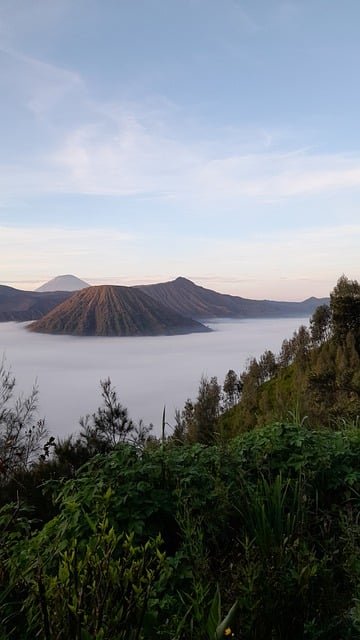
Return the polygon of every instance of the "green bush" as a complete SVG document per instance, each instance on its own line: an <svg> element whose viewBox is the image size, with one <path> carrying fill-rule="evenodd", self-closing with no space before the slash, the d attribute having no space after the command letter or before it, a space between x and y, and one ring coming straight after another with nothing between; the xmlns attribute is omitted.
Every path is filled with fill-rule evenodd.
<svg viewBox="0 0 360 640"><path fill-rule="evenodd" d="M225 614L237 603L231 626L232 637L244 640L346 638L358 637L360 586L360 528L358 515L360 504L360 433L355 426L345 426L341 431L309 430L304 424L276 424L241 435L225 444L209 446L153 445L143 450L123 444L107 455L96 455L72 480L48 482L46 491L52 493L57 515L45 524L29 523L8 507L0 519L5 543L0 552L2 638L52 638L158 638L166 640L209 640L209 616L219 592ZM217 625L221 616L217 605Z"/></svg>

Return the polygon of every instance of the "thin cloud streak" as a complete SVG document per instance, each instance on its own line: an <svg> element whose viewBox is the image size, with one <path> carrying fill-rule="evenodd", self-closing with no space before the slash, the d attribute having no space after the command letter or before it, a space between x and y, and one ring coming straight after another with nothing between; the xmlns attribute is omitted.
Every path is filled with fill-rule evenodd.
<svg viewBox="0 0 360 640"><path fill-rule="evenodd" d="M38 148L27 162L0 163L0 192L5 203L12 197L41 194L64 194L109 195L121 197L149 195L160 200L170 199L180 204L195 204L201 207L223 206L235 208L240 200L261 203L360 188L360 156L356 154L336 153L319 153L315 149L290 146L284 137L281 148L275 149L271 132L264 135L266 123L244 135L228 141L226 152L220 140L229 137L229 132L218 127L215 138L211 129L203 130L200 123L193 122L191 136L186 126L186 114L177 112L174 104L161 97L148 109L140 105L117 102L109 104L89 99L87 87L79 73L44 62L7 47L0 50L6 61L0 72L0 84L5 90L8 85L18 92L20 101L51 135L46 147ZM69 115L69 120L56 127L53 120L58 114ZM72 119L84 122L81 126L74 126Z"/></svg>
<svg viewBox="0 0 360 640"><path fill-rule="evenodd" d="M36 159L32 166L4 165L0 166L0 186L3 199L22 194L57 194L61 193L107 195L123 197L149 195L161 199L169 197L179 202L202 203L222 203L235 207L240 199L263 203L272 200L289 199L311 195L324 194L360 187L360 158L354 154L320 154L303 151L296 153L239 153L230 157L208 158L202 146L184 144L175 139L160 137L143 130L138 124L130 121L111 136L100 136L96 127L85 127L69 135L60 149L49 155Z"/></svg>
<svg viewBox="0 0 360 640"><path fill-rule="evenodd" d="M59 102L69 97L75 91L82 91L84 87L80 75L68 69L59 67L6 47L0 47L0 54L4 59L4 63L0 68L0 84L11 86L11 91L17 90L21 101L37 116L42 116L56 107Z"/></svg>

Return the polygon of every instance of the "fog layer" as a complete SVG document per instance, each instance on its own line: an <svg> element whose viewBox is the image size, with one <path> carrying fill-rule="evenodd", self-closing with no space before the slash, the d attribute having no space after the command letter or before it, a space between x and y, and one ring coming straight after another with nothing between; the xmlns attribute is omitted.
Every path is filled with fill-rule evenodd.
<svg viewBox="0 0 360 640"><path fill-rule="evenodd" d="M0 323L0 355L5 354L6 362L15 376L17 393L28 394L36 381L39 388L39 417L45 417L48 429L54 434L63 436L79 431L79 418L96 410L101 403L99 380L110 377L121 402L128 407L130 416L135 420L143 419L154 424L154 433L159 434L163 409L166 405L166 419L171 425L176 408L182 408L188 397L195 399L201 375L217 376L221 384L229 368L239 373L243 370L248 358L261 355L267 348L278 353L284 338L289 338L301 324L309 324L306 318L288 318L284 319L269 319L210 321L205 324L214 329L212 333L165 337L113 338L54 336L30 333L26 329L26 323Z"/></svg>

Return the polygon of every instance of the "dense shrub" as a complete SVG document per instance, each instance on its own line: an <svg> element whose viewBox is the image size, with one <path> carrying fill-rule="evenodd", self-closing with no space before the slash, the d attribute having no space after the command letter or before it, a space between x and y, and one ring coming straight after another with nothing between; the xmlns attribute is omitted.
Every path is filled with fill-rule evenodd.
<svg viewBox="0 0 360 640"><path fill-rule="evenodd" d="M142 451L131 445L120 445L109 454L95 456L76 477L65 482L53 481L46 489L52 492L57 515L45 525L29 527L18 505L4 509L1 520L4 542L1 552L1 599L3 639L20 637L71 638L131 638L204 639L209 637L209 615L217 592L221 593L223 614L237 603L231 627L236 638L357 638L357 604L360 566L358 513L360 497L360 434L354 426L335 432L309 430L302 426L279 423L242 435L226 444L208 447L199 445L177 447L173 444L153 445Z"/></svg>

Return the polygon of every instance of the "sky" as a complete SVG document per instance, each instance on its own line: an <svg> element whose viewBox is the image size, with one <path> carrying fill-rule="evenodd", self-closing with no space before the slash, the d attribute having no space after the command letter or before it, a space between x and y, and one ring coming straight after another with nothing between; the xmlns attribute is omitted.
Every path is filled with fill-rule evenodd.
<svg viewBox="0 0 360 640"><path fill-rule="evenodd" d="M57 275L72 273L92 284L127 285L167 281L182 275L207 288L255 299L300 300L313 296L327 296L342 274L359 280L360 216L360 129L359 124L360 0L293 0L0 0L0 284L31 290Z"/></svg>

